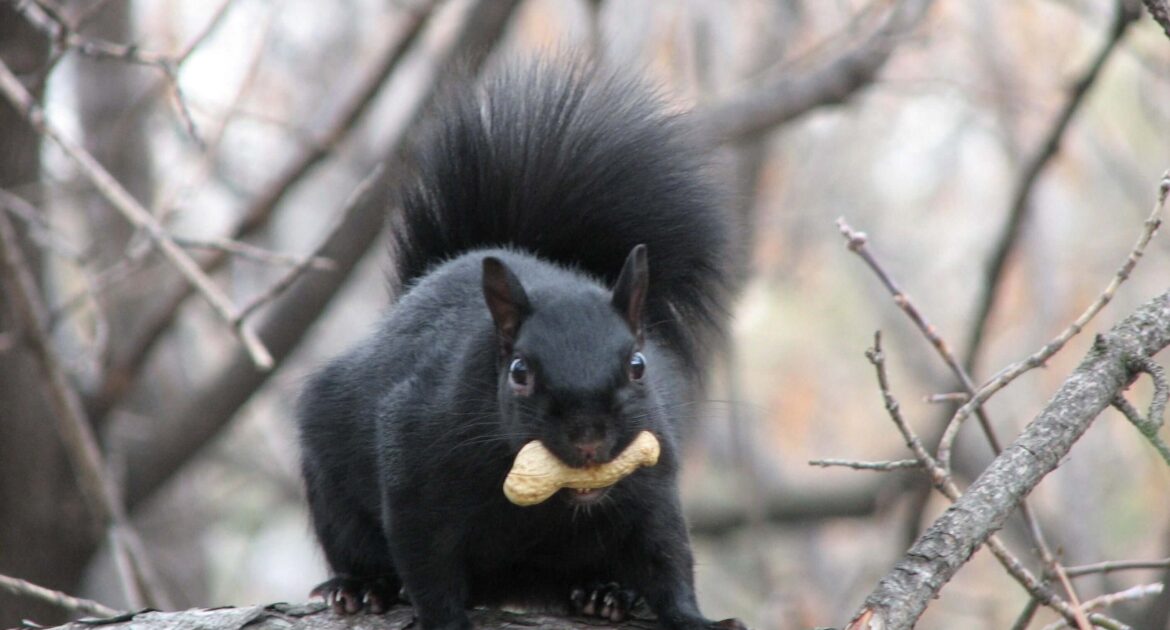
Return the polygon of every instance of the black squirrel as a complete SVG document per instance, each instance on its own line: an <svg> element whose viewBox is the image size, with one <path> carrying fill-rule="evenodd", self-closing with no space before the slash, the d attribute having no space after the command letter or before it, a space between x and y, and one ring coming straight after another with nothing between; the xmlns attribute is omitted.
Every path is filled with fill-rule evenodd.
<svg viewBox="0 0 1170 630"><path fill-rule="evenodd" d="M413 167L401 188L393 235L394 267L403 290L370 337L310 378L298 410L306 487L313 524L335 576L314 590L342 613L382 610L404 593L424 630L469 629L468 606L506 604L564 609L621 620L640 595L665 629L744 628L739 620L711 621L700 615L694 592L692 555L677 490L680 432L726 319L732 239L721 193L709 175L707 154L683 115L669 112L654 91L637 79L581 60L511 64L445 99L415 144ZM607 488L585 491L562 490L540 505L520 507L507 501L501 486L520 447L537 439L566 464L578 467L606 463L643 430L651 430L661 444L660 460Z"/></svg>

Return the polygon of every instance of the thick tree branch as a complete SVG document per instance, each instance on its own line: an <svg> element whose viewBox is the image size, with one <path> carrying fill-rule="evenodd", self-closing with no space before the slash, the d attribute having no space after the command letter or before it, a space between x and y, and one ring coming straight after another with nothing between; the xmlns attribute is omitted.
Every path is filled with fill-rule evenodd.
<svg viewBox="0 0 1170 630"><path fill-rule="evenodd" d="M872 82L907 34L922 20L934 0L900 0L890 12L885 22L854 47L847 49L819 67L803 73L785 74L770 83L731 98L700 113L699 118L715 137L725 142L735 142L756 136L821 106L842 103Z"/></svg>
<svg viewBox="0 0 1170 630"><path fill-rule="evenodd" d="M352 630L356 628L377 628L381 630L403 630L416 627L411 608L400 605L381 615L362 614L344 617L332 613L323 603L295 605L280 604L234 608L194 609L175 612L147 612L131 613L103 620L81 621L60 626L54 630L91 630L96 626L106 630L146 630L170 628L199 628L205 630L233 630L246 627L250 630ZM514 613L477 609L469 614L475 627L484 630L520 630L527 629L560 630L596 630L601 627L616 630L653 630L659 627L656 622L636 619L619 623L579 617L569 618L537 613Z"/></svg>
<svg viewBox="0 0 1170 630"><path fill-rule="evenodd" d="M1152 356L1170 344L1170 290L1145 304L1105 334L1099 336L1092 350L1043 410L1011 445L1002 452L959 500L938 518L909 550L902 560L882 579L855 618L855 622L865 619L869 625L856 624L854 628L911 628L927 606L950 579L1040 481L1057 466L1096 417L1104 410L1133 378L1133 359Z"/></svg>

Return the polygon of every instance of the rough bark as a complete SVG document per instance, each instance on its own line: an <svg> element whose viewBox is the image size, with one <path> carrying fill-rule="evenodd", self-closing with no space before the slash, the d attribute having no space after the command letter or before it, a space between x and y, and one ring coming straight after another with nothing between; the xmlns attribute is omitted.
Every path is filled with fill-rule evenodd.
<svg viewBox="0 0 1170 630"><path fill-rule="evenodd" d="M931 525L869 595L850 628L910 629L936 595L980 546L1000 527L1019 502L1049 473L1053 471L1092 422L1134 378L1133 360L1152 356L1170 344L1170 290L1147 303L1097 339L1091 351L1045 407L1012 444L1006 448L975 481L964 495Z"/></svg>
<svg viewBox="0 0 1170 630"><path fill-rule="evenodd" d="M177 612L145 612L120 616L105 620L82 621L60 626L58 630L86 630L98 626L110 630L149 630L155 628L186 630L223 630L245 628L253 630L403 630L413 626L413 617L410 607L399 606L382 615L363 614L345 617L335 615L322 604L291 605L287 604L234 608L194 609ZM548 630L595 630L599 628L612 628L618 630L651 630L658 627L656 623L644 620L632 620L617 624L605 621L582 618L566 618L540 614L520 614L491 610L475 610L470 615L475 627L483 630L537 628Z"/></svg>

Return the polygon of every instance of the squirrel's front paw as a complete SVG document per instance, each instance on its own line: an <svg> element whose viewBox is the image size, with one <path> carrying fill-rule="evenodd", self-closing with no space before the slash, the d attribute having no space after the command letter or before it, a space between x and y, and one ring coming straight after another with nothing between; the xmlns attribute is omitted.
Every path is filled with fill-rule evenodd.
<svg viewBox="0 0 1170 630"><path fill-rule="evenodd" d="M385 577L369 578L355 578L336 576L316 586L309 595L313 597L321 596L336 614L347 615L358 613L364 609L373 614L381 614L399 600L397 581Z"/></svg>
<svg viewBox="0 0 1170 630"><path fill-rule="evenodd" d="M622 588L618 583L595 583L586 587L578 587L573 589L570 596L573 611L577 614L585 616L593 616L609 620L616 623L626 619L640 598L639 594L634 590Z"/></svg>

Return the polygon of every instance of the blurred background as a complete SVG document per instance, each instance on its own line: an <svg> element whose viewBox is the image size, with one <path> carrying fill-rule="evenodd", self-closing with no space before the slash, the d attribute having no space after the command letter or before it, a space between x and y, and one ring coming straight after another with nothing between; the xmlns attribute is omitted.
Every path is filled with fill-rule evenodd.
<svg viewBox="0 0 1170 630"><path fill-rule="evenodd" d="M838 233L837 217L869 235L869 247L980 382L1036 350L1072 322L1106 286L1138 237L1170 158L1170 39L1146 14L1133 23L1115 16L1133 6L1116 0L677 0L336 0L7 0L0 3L0 58L43 105L49 124L90 152L210 273L276 359L272 370L259 370L232 329L95 189L90 176L0 98L0 197L48 311L47 330L135 527L167 608L301 601L327 573L306 519L291 410L303 380L315 367L362 338L391 297L378 180L359 202L347 204L375 165L395 153L434 90L457 67L473 71L505 57L579 48L654 77L674 104L710 126L742 226L745 276L735 305L733 347L722 357L688 453L683 490L694 533L702 607L711 617L737 616L764 630L842 625L946 501L924 492L919 473L812 467L809 459L891 460L911 457L884 411L866 350L881 329L893 388L910 423L925 436L936 435L955 407L925 397L958 390L954 377ZM23 325L7 293L0 304L0 573L121 607L130 607L106 530L84 502ZM1120 413L1105 412L1031 500L1054 551L1065 565L1170 557L1170 470ZM1005 444L1037 413L1103 330L1170 285L1170 239L1162 232L1109 306L1045 368L1029 372L987 404L989 415ZM986 551L980 551L931 605L920 628L1010 628L1028 598ZM55 607L0 591L0 626L68 619ZM983 437L970 425L959 437L954 474L965 487L992 457ZM1162 580L1154 569L1077 578L1081 599ZM1166 627L1155 597L1112 609L1138 627ZM1037 562L1019 523L1008 523L1005 540L1035 568ZM1129 398L1143 408L1150 388L1138 383ZM1041 610L1031 628L1057 619ZM988 272L1002 248L1003 267Z"/></svg>

